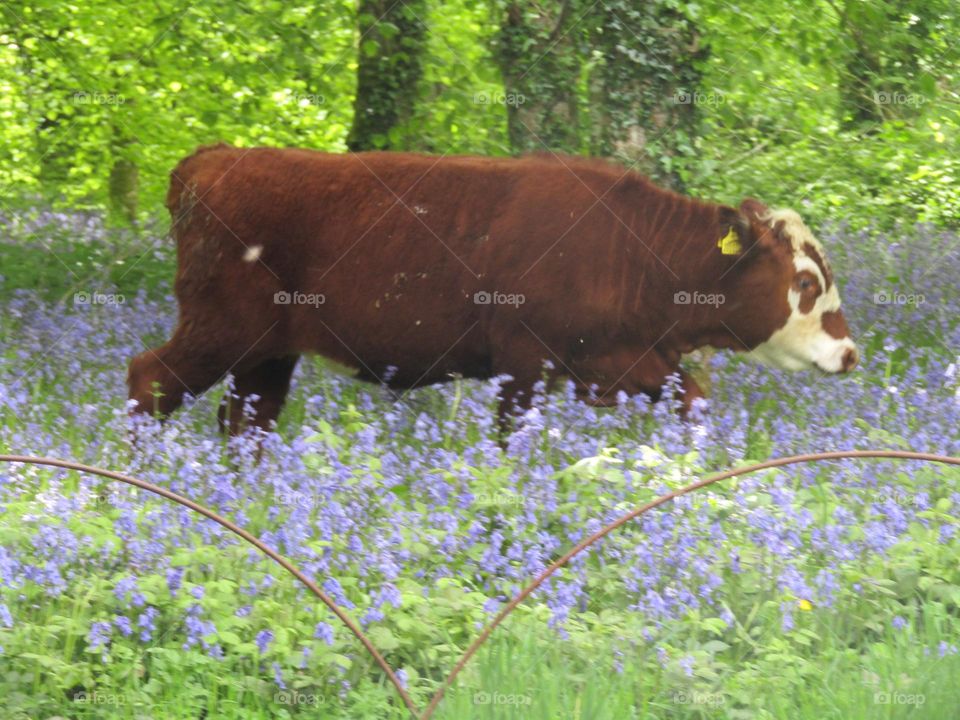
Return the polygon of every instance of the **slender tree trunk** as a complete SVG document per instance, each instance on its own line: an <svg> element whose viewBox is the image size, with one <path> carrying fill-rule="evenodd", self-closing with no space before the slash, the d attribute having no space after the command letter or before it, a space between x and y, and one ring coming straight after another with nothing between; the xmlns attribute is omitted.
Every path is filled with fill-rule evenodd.
<svg viewBox="0 0 960 720"><path fill-rule="evenodd" d="M111 210L114 214L132 224L136 222L138 206L139 182L139 170L137 165L125 155L134 143L128 139L120 137L113 143L112 151L113 162L109 177L109 195Z"/></svg>
<svg viewBox="0 0 960 720"><path fill-rule="evenodd" d="M916 115L922 102L919 85L924 71L921 48L927 48L932 31L942 20L937 5L919 0L880 0L869 4L848 0L841 6L835 6L845 43L845 58L838 78L839 94L838 116L842 126L848 129L869 130L876 127L886 118Z"/></svg>
<svg viewBox="0 0 960 720"><path fill-rule="evenodd" d="M838 77L839 105L839 119L843 128L852 129L877 125L884 120L876 96L878 90L877 83L882 73L882 66L874 32L874 22L859 8L859 3L846 1L841 11L840 24L847 43L846 57Z"/></svg>
<svg viewBox="0 0 960 720"><path fill-rule="evenodd" d="M401 149L406 142L398 135L412 115L417 96L417 86L422 74L422 56L427 31L422 19L427 13L425 0L360 0L359 13L360 40L354 117L347 144L351 151L378 149Z"/></svg>

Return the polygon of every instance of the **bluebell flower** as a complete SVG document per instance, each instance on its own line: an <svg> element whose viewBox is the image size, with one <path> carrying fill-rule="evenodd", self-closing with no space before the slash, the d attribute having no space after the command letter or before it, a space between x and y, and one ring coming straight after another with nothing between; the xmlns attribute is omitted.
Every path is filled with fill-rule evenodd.
<svg viewBox="0 0 960 720"><path fill-rule="evenodd" d="M255 639L255 643L260 654L265 654L274 637L273 632L268 629L264 629L257 633Z"/></svg>
<svg viewBox="0 0 960 720"><path fill-rule="evenodd" d="M327 644L332 646L334 643L334 632L332 627L326 622L318 622L314 631L314 637L321 640Z"/></svg>

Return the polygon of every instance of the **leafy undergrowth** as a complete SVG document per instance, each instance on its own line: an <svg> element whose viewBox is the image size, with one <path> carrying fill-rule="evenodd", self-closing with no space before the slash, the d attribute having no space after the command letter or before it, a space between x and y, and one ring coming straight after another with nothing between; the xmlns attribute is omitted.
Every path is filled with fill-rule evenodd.
<svg viewBox="0 0 960 720"><path fill-rule="evenodd" d="M299 565L363 625L422 705L484 622L534 574L570 545L636 505L704 474L756 459L817 450L893 447L960 455L958 238L918 227L891 243L889 238L843 230L823 233L865 358L860 371L844 378L783 374L720 353L712 357L713 396L705 412L690 424L677 421L669 401L651 407L643 398L626 398L610 411L586 407L566 388L538 399L501 450L493 415L498 384L469 382L422 390L401 398L333 373L319 360L303 360L277 434L226 441L214 429L218 392L209 392L162 426L142 419L134 452L124 402L124 367L131 356L166 339L176 312L165 292L136 293L118 277L89 287L61 277L62 293L24 291L41 262L4 267L0 333L0 450L70 458L130 473L183 493L238 521ZM960 612L960 471L913 462L840 461L771 471L717 485L626 525L546 583L502 629L441 707L439 717L777 718L948 717L956 706ZM0 466L0 690L10 717L332 718L405 717L392 689L348 633L290 578L210 521L126 486L47 467ZM7 239L23 254L62 250L62 234L84 235L82 222L57 235L51 217L40 230ZM160 249L143 261L151 278L170 260Z"/></svg>

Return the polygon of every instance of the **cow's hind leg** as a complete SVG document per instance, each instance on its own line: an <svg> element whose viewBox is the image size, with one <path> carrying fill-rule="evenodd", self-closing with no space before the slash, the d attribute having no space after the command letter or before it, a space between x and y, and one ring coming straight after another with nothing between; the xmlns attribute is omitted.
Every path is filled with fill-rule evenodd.
<svg viewBox="0 0 960 720"><path fill-rule="evenodd" d="M269 431L272 422L277 418L286 398L290 385L290 381L299 357L298 355L289 355L265 360L247 370L236 373L234 390L225 397L220 406L218 413L218 418L221 431L236 435L240 434L249 424ZM246 401L251 405L254 413L251 418L245 417L243 410ZM252 395L257 398L248 400Z"/></svg>

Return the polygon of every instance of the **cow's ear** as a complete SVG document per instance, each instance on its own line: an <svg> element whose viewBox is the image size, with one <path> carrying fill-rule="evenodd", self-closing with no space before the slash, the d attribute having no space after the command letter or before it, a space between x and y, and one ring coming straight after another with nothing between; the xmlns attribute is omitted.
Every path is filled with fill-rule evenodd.
<svg viewBox="0 0 960 720"><path fill-rule="evenodd" d="M718 235L716 246L722 255L738 256L753 245L755 241L751 222L743 213L732 207L726 206L721 206L720 211Z"/></svg>
<svg viewBox="0 0 960 720"><path fill-rule="evenodd" d="M786 233L783 220L774 220L774 212L765 204L755 198L745 198L740 205L740 212L753 222L771 228L772 232L761 231L760 246L772 248L779 246L789 248L792 242Z"/></svg>
<svg viewBox="0 0 960 720"><path fill-rule="evenodd" d="M767 218L770 212L769 207L762 202L754 198L744 198L740 205L740 211L748 218L760 222L764 222Z"/></svg>

